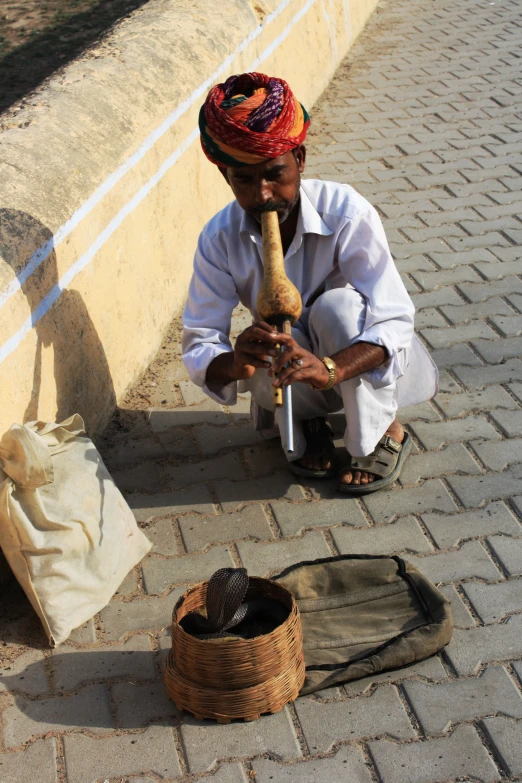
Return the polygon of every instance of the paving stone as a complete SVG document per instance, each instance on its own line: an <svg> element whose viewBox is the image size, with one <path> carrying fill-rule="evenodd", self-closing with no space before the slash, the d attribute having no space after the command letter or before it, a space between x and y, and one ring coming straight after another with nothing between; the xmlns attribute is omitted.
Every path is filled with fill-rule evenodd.
<svg viewBox="0 0 522 783"><path fill-rule="evenodd" d="M240 763L230 763L228 764L222 764L212 776L203 778L202 781L211 781L211 783L251 783Z"/></svg>
<svg viewBox="0 0 522 783"><path fill-rule="evenodd" d="M522 717L522 697L504 667L492 667L487 669L477 678L454 680L436 685L417 682L407 682L403 686L413 710L426 735L440 734L449 730L452 724L494 714L500 712L509 717L518 718Z"/></svg>
<svg viewBox="0 0 522 783"><path fill-rule="evenodd" d="M518 405L502 386L490 386L480 391L455 393L439 393L436 398L436 401L448 418L455 418L469 413L473 411L490 411L495 408L515 409Z"/></svg>
<svg viewBox="0 0 522 783"><path fill-rule="evenodd" d="M211 427L213 426L202 425L194 429L194 433L198 444L202 454L206 455L211 454L215 454L224 449L238 448L255 444L260 445L266 443L261 435L253 429L252 425L244 426Z"/></svg>
<svg viewBox="0 0 522 783"><path fill-rule="evenodd" d="M423 329L421 333L423 337L433 349L446 348L454 344L467 342L476 338L483 338L487 340L498 340L498 335L484 321L478 320L472 320L464 326L439 328Z"/></svg>
<svg viewBox="0 0 522 783"><path fill-rule="evenodd" d="M451 641L445 649L445 652L460 677L475 674L481 666L491 662L516 659L522 655L522 615L512 615L504 623L487 625L467 630L455 630Z"/></svg>
<svg viewBox="0 0 522 783"><path fill-rule="evenodd" d="M453 491L465 507L475 507L480 504L491 499L509 498L520 490L522 475L522 467L517 464L502 473L490 474L474 477L450 476L447 480Z"/></svg>
<svg viewBox="0 0 522 783"><path fill-rule="evenodd" d="M457 288L472 302L481 302L493 296L498 296L509 295L515 293L522 293L522 280L514 276L505 276L502 280L477 283L459 283Z"/></svg>
<svg viewBox="0 0 522 783"><path fill-rule="evenodd" d="M457 380L455 380L449 372L445 370L439 370L439 381L438 379L439 393L446 395L450 394L454 395L458 392L462 392L462 388ZM434 399L438 401L438 396Z"/></svg>
<svg viewBox="0 0 522 783"><path fill-rule="evenodd" d="M175 725L179 718L180 714L175 705L168 697L163 682L147 684L136 684L129 682L112 684L112 696L117 709L118 725L120 729L131 729L144 727L152 722L162 721L161 725Z"/></svg>
<svg viewBox="0 0 522 783"><path fill-rule="evenodd" d="M191 716L186 717L180 730L190 772L202 772L211 769L218 759L234 757L246 757L268 753L283 761L299 759L302 755L294 728L286 707L282 712L266 716L256 721L221 725L208 721L198 721Z"/></svg>
<svg viewBox="0 0 522 783"><path fill-rule="evenodd" d="M505 533L509 535L522 535L522 528L511 512L504 503L499 501L489 504L484 508L449 516L445 516L438 514L422 514L422 520L438 546L442 548L456 547L461 540L497 533Z"/></svg>
<svg viewBox="0 0 522 783"><path fill-rule="evenodd" d="M319 503L315 502L301 503L287 503L283 501L272 501L270 505L278 525L284 536L294 536L298 535L308 528L329 527L340 524L355 527L367 527L369 524L355 499L341 498L334 499L324 499Z"/></svg>
<svg viewBox="0 0 522 783"><path fill-rule="evenodd" d="M245 506L240 512L209 517L193 516L187 516L180 518L179 522L184 543L188 552L192 552L205 549L209 544L219 543L246 538L258 541L272 539L273 535L266 515L260 503Z"/></svg>
<svg viewBox="0 0 522 783"><path fill-rule="evenodd" d="M68 690L73 690L83 683L96 680L126 677L142 680L153 679L156 675L153 652L150 647L150 639L148 635L131 637L127 642L120 645L108 647L99 646L93 649L82 650L62 644L53 654L51 659L54 672L54 684L59 691Z"/></svg>
<svg viewBox="0 0 522 783"><path fill-rule="evenodd" d="M471 304L466 304L462 301L456 305L443 305L439 308L452 324L464 324L476 318L483 318L495 316L508 316L512 315L512 310L501 297L492 297L483 302Z"/></svg>
<svg viewBox="0 0 522 783"><path fill-rule="evenodd" d="M178 777L181 773L176 747L171 729L165 727L153 726L142 733L117 736L100 739L95 739L77 734L64 736L65 758L68 777L76 783L90 783L99 778L103 779L147 772L151 772L163 778Z"/></svg>
<svg viewBox="0 0 522 783"><path fill-rule="evenodd" d="M514 539L499 535L488 538L488 542L492 548L496 556L509 576L522 576L522 539L518 538Z"/></svg>
<svg viewBox="0 0 522 783"><path fill-rule="evenodd" d="M107 689L103 684L87 685L74 695L33 700L18 697L15 706L8 707L3 713L4 733L4 740L7 748L20 746L35 736L43 736L50 731L57 732L84 729L96 732L114 728Z"/></svg>
<svg viewBox="0 0 522 783"><path fill-rule="evenodd" d="M506 296L507 301L519 312L522 312L522 295L518 294L511 294Z"/></svg>
<svg viewBox="0 0 522 783"><path fill-rule="evenodd" d="M522 337L498 338L493 342L479 339L474 339L471 344L485 362L492 364L498 364L510 358L516 358L522 355Z"/></svg>
<svg viewBox="0 0 522 783"><path fill-rule="evenodd" d="M224 480L213 486L225 512L235 511L245 503L256 501L265 501L284 497L290 500L304 500L306 496L302 488L289 471L276 473L268 477L253 479L241 482L235 482Z"/></svg>
<svg viewBox="0 0 522 783"><path fill-rule="evenodd" d="M446 348L432 351L431 354L433 360L439 369L452 368L460 365L473 366L481 366L481 361L467 345L463 344L459 344Z"/></svg>
<svg viewBox="0 0 522 783"><path fill-rule="evenodd" d="M515 579L491 585L479 583L467 583L462 586L475 611L484 623L500 622L506 614L522 611L522 579Z"/></svg>
<svg viewBox="0 0 522 783"><path fill-rule="evenodd" d="M421 310L427 307L439 307L453 305L457 306L463 303L464 301L455 290L452 286L446 286L434 292L422 293L413 295L412 299L415 306L416 310Z"/></svg>
<svg viewBox="0 0 522 783"><path fill-rule="evenodd" d="M440 449L445 443L454 443L458 441L469 441L473 439L482 438L489 440L501 440L500 435L484 416L470 416L454 421L431 423L415 423L411 425L415 434L426 449L431 450Z"/></svg>
<svg viewBox="0 0 522 783"><path fill-rule="evenodd" d="M477 626L474 619L468 608L458 593L454 585L446 585L439 588L442 593L451 602L451 610L454 626L458 628L468 628Z"/></svg>
<svg viewBox="0 0 522 783"><path fill-rule="evenodd" d="M147 461L151 460L165 458L166 452L163 446L151 433L149 437L138 439L129 439L122 442L118 441L109 449L105 448L103 454L104 460L111 469L121 469Z"/></svg>
<svg viewBox="0 0 522 783"><path fill-rule="evenodd" d="M73 630L68 637L68 641L74 642L78 644L91 644L96 642L96 631L93 618L90 619L90 620ZM130 573L123 582L125 582L133 572ZM120 593L121 585L117 592Z"/></svg>
<svg viewBox="0 0 522 783"><path fill-rule="evenodd" d="M172 519L159 519L154 522L142 524L142 529L145 534L152 544L151 552L168 556L173 556L179 554L179 546L174 533L174 524Z"/></svg>
<svg viewBox="0 0 522 783"><path fill-rule="evenodd" d="M437 511L449 513L457 511L457 507L442 482L437 479L428 479L420 487L401 489L378 493L364 497L364 503L375 522L390 522L397 516L404 516L414 513L422 513L428 511Z"/></svg>
<svg viewBox="0 0 522 783"><path fill-rule="evenodd" d="M207 424L224 425L228 423L227 418L222 406L208 398L202 404L185 407L179 407L170 410L160 409L151 410L149 413L149 420L152 431L157 434L165 433L173 428L178 428L207 423Z"/></svg>
<svg viewBox="0 0 522 783"><path fill-rule="evenodd" d="M44 695L49 692L49 684L45 670L45 659L43 653L38 650L29 650L20 655L13 661L0 662L0 691L17 692L26 693L33 696Z"/></svg>
<svg viewBox="0 0 522 783"><path fill-rule="evenodd" d="M132 569L127 575L121 584L116 591L115 595L125 595L123 596L132 595L138 588L138 571L141 570L137 567ZM69 641L71 641L71 637L69 637ZM92 640L95 641L96 639Z"/></svg>
<svg viewBox="0 0 522 783"><path fill-rule="evenodd" d="M499 410L492 412L492 417L495 423L498 424L508 437L515 437L522 434L522 410L508 411Z"/></svg>
<svg viewBox="0 0 522 783"><path fill-rule="evenodd" d="M331 532L335 543L341 554L391 554L397 552L429 552L434 549L423 533L419 523L412 517L404 517L389 525L365 529L333 528Z"/></svg>
<svg viewBox="0 0 522 783"><path fill-rule="evenodd" d="M509 385L509 389L521 403L522 401L522 383L514 383Z"/></svg>
<svg viewBox="0 0 522 783"><path fill-rule="evenodd" d="M210 578L213 573L220 568L229 567L235 567L228 548L223 546L213 546L205 554L191 555L170 559L164 559L148 556L143 563L143 573L145 589L150 594L161 593L171 585L192 583Z"/></svg>
<svg viewBox="0 0 522 783"><path fill-rule="evenodd" d="M482 783L493 783L500 780L500 775L474 728L470 726L458 726L450 737L402 745L398 745L387 740L376 741L369 744L370 752L381 779L387 783L437 783L444 780L457 780L464 777L478 780Z"/></svg>
<svg viewBox="0 0 522 783"><path fill-rule="evenodd" d="M511 359L502 364L480 368L458 367L452 368L459 381L467 387L471 389L479 389L489 385L503 383L510 383L516 381L522 381L522 362L517 359Z"/></svg>
<svg viewBox="0 0 522 783"><path fill-rule="evenodd" d="M173 488L177 489L185 486L191 484L219 479L230 479L236 481L244 479L245 475L244 469L238 454L232 453L207 460L194 463L186 463L183 465L164 465L165 472L170 478L170 483Z"/></svg>
<svg viewBox="0 0 522 783"><path fill-rule="evenodd" d="M492 717L484 720L483 725L486 732L509 776L513 776L522 775L522 722L515 722L505 717Z"/></svg>
<svg viewBox="0 0 522 783"><path fill-rule="evenodd" d="M211 514L216 512L207 488L201 484L174 492L166 492L153 495L133 494L127 495L126 499L138 522L147 522L156 517L168 516L175 516L185 513L192 513Z"/></svg>
<svg viewBox="0 0 522 783"><path fill-rule="evenodd" d="M302 561L314 560L319 558L332 556L325 540L320 532L311 532L303 535L300 539L276 542L267 544L244 541L238 543L237 548L243 565L251 575L263 576L278 573L289 566Z"/></svg>
<svg viewBox="0 0 522 783"><path fill-rule="evenodd" d="M145 462L136 466L122 470L111 470L112 477L120 491L126 495L130 493L153 493L158 492L163 488L165 481L162 470L162 464L155 462Z"/></svg>
<svg viewBox="0 0 522 783"><path fill-rule="evenodd" d="M101 611L100 616L104 629L104 638L108 640L115 640L123 638L127 633L139 630L151 630L169 626L173 608L184 589L178 588L165 596L141 597L130 602L112 601Z"/></svg>
<svg viewBox="0 0 522 783"><path fill-rule="evenodd" d="M478 474L482 472L480 467L463 444L455 443L440 451L424 453L410 456L406 462L401 472L401 485L417 484L422 478L430 478L453 473Z"/></svg>
<svg viewBox="0 0 522 783"><path fill-rule="evenodd" d="M447 679L447 674L438 657L433 655L432 657L421 662L395 670L374 675L369 676L343 685L343 689L348 696L351 697L363 694L370 690L376 684L395 682L394 683L402 682L409 679L423 678L427 680L436 682Z"/></svg>
<svg viewBox="0 0 522 783"><path fill-rule="evenodd" d="M426 272L419 270L412 273L415 280L425 291L432 291L440 289L441 287L467 281L481 282L481 279L472 267L467 265L463 265L454 269L433 271Z"/></svg>
<svg viewBox="0 0 522 783"><path fill-rule="evenodd" d="M28 783L28 781L36 781L40 783L57 783L58 779L56 760L56 741L53 737L45 740L38 740L34 742L21 752L0 752L0 780L4 783Z"/></svg>
<svg viewBox="0 0 522 783"><path fill-rule="evenodd" d="M396 689L390 685L385 685L378 688L372 695L339 701L326 703L305 697L297 700L294 705L311 754L328 752L338 740L355 740L365 737L374 737L387 734L397 739L410 739L416 736Z"/></svg>
<svg viewBox="0 0 522 783"><path fill-rule="evenodd" d="M497 316L490 319L500 331L501 330L506 337L514 337L522 334L522 315L511 315L509 316Z"/></svg>
<svg viewBox="0 0 522 783"><path fill-rule="evenodd" d="M342 746L331 758L315 759L284 766L268 759L256 759L251 763L255 774L256 783L267 783L272 780L276 783L316 783L320 781L350 781L350 783L371 783L372 778L365 764L364 758L360 749L356 747Z"/></svg>
<svg viewBox="0 0 522 783"><path fill-rule="evenodd" d="M461 545L458 551L433 554L422 557L409 556L407 559L414 565L418 567L421 572L435 583L440 583L458 581L463 579L476 578L480 579L497 580L502 577L490 557L478 541L471 541Z"/></svg>
<svg viewBox="0 0 522 783"><path fill-rule="evenodd" d="M501 471L509 465L518 462L522 462L522 438L514 439L502 441L494 443L492 442L474 441L470 444L488 469L497 471Z"/></svg>
<svg viewBox="0 0 522 783"><path fill-rule="evenodd" d="M403 424L418 420L429 421L441 421L441 416L435 409L430 402L426 402L411 406L406 406L400 409L399 417Z"/></svg>
<svg viewBox="0 0 522 783"><path fill-rule="evenodd" d="M202 389L192 382L191 380L179 382L179 387L185 406L198 405L211 400Z"/></svg>
<svg viewBox="0 0 522 783"><path fill-rule="evenodd" d="M415 330L420 330L433 327L443 327L447 325L447 322L441 314L434 308L427 308L415 314Z"/></svg>
<svg viewBox="0 0 522 783"><path fill-rule="evenodd" d="M261 448L246 448L244 454L250 474L256 478L274 473L276 471L286 470L288 466L288 462L277 440L276 446Z"/></svg>

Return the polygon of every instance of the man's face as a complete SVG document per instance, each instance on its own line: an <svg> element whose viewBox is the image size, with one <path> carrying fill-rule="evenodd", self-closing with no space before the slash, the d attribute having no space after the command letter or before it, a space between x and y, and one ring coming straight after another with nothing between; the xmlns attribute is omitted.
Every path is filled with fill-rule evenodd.
<svg viewBox="0 0 522 783"><path fill-rule="evenodd" d="M247 165L240 167L228 167L224 174L240 206L260 223L262 213L268 211L278 211L279 223L283 223L289 216L299 200L299 193L301 174L304 170L305 160L305 149L303 145L294 150L278 157L259 164Z"/></svg>

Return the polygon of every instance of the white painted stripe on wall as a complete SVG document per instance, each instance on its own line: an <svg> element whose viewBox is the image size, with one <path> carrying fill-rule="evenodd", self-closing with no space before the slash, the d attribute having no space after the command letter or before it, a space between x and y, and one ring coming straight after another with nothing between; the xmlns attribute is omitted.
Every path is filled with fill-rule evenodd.
<svg viewBox="0 0 522 783"><path fill-rule="evenodd" d="M143 200L189 147L199 137L199 130L197 126L185 140L169 157L126 205L119 211L84 254L81 255L43 299L14 335L0 347L0 364L15 350L30 331L46 314L57 300L62 292L72 281L92 260L96 254L123 222ZM39 262L25 276L23 283L67 235L74 229L72 225L64 235L59 234L67 228L82 209L81 207L53 236L33 254L29 263L18 277L18 282L38 253ZM252 71L270 56L317 0L307 0L306 4L292 19L282 32L251 65L248 70ZM136 157L144 145L100 187L84 205L85 207L105 187L107 182L117 175L134 158L133 165L141 159L145 152L140 157ZM229 57L211 79L230 63L230 58L237 55L239 48ZM95 205L94 203L75 223L76 226ZM292 0L286 0L275 10L279 12ZM201 85L192 95L201 89L205 91L209 87ZM204 85L212 86L213 81L207 80ZM99 197L98 201L108 192L109 188ZM133 167L129 165L126 171ZM275 18L275 11L271 16ZM56 242L59 235L60 241Z"/></svg>
<svg viewBox="0 0 522 783"><path fill-rule="evenodd" d="M0 308L14 295L47 257L52 249L56 248L74 229L101 201L105 196L147 153L154 145L179 119L218 79L221 73L229 67L233 62L263 31L271 23L282 13L293 0L283 0L280 4L265 20L264 24L260 25L245 38L232 54L225 59L214 73L201 84L153 131L149 135L135 152L114 172L104 182L60 228L55 232L54 236L34 252L26 265L0 294Z"/></svg>

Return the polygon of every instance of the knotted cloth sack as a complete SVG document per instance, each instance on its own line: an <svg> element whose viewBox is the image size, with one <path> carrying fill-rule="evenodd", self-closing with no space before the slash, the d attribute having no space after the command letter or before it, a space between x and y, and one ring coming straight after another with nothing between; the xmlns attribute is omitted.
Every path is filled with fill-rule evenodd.
<svg viewBox="0 0 522 783"><path fill-rule="evenodd" d="M350 555L298 563L272 578L293 593L301 614L306 675L300 696L338 684L409 665L435 654L450 641L453 629L450 604L443 594L415 567L397 556Z"/></svg>
<svg viewBox="0 0 522 783"><path fill-rule="evenodd" d="M137 526L132 513L113 481L92 441L85 435L84 422L78 414L60 423L33 422L23 425L13 425L0 441L0 544L11 568L41 620L51 645L55 646L67 639L73 629L83 624L107 604L127 574L149 551L151 544Z"/></svg>

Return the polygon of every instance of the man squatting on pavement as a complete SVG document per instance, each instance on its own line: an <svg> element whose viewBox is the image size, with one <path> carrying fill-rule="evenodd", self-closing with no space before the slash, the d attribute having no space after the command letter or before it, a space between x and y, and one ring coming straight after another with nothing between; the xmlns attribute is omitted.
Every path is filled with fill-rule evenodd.
<svg viewBox="0 0 522 783"><path fill-rule="evenodd" d="M311 119L283 80L254 72L235 76L211 89L200 112L201 145L208 159L218 166L236 199L213 217L201 232L194 261L194 270L184 317L183 354L190 377L211 398L225 405L235 405L238 390L252 392L254 426L269 438L277 434L273 423L278 423L286 447L281 407L274 410L272 386L292 384L295 448L288 466L296 473L314 478L331 477L336 471L332 432L326 414L343 409L346 420L344 443L351 458L339 473L339 490L351 494L364 494L390 485L397 478L412 442L396 417L397 408L428 400L437 392L437 369L414 333L414 306L396 270L377 211L350 186L318 180L301 180L307 154L303 143ZM255 302L264 276L260 216L271 209L278 212L287 275L300 292L303 304L302 315L289 336L275 332L273 327L259 320ZM229 338L232 312L239 301L252 312L254 323L239 335L233 348ZM278 343L286 346L283 356L275 350Z"/></svg>

